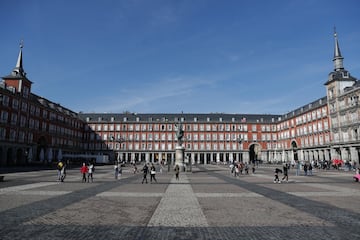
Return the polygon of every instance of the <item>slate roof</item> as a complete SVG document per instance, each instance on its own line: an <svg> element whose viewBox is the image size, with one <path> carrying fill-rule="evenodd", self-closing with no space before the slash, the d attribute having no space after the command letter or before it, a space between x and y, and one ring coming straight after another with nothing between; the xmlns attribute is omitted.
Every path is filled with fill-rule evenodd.
<svg viewBox="0 0 360 240"><path fill-rule="evenodd" d="M178 122L183 118L185 122L219 122L221 118L223 122L227 123L236 122L236 123L243 122L258 122L269 123L274 122L282 115L262 114L237 114L215 113L79 113L79 117L85 121L89 118L89 122L111 122L113 119L113 122L123 122L125 117L127 122L147 122Z"/></svg>

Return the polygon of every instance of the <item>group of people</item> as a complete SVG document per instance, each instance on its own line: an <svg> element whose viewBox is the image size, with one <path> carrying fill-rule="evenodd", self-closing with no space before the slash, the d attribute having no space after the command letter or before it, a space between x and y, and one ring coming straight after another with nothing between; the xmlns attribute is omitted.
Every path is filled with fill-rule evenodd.
<svg viewBox="0 0 360 240"><path fill-rule="evenodd" d="M310 175L312 175L313 165L310 163L304 163L302 166L299 160L298 162L297 160L296 165L296 176L299 176L300 174L301 167L303 167L304 174L305 176Z"/></svg>
<svg viewBox="0 0 360 240"><path fill-rule="evenodd" d="M88 182L91 180L92 183L93 181L93 173L95 170L94 164L91 161L88 166L84 163L83 162L81 169L80 167L80 171L82 175L82 182ZM57 164L58 176L58 181L64 182L64 181L66 177L66 163L60 160Z"/></svg>
<svg viewBox="0 0 360 240"><path fill-rule="evenodd" d="M274 183L282 183L280 182L286 180L287 183L288 179L288 172L290 168L290 164L286 163L283 164L283 169L275 168L274 173L275 174ZM314 174L312 172L313 168L313 167L311 163L306 163L302 165L305 177L306 176L310 176ZM300 161L297 161L296 164L296 176L299 176L301 167ZM281 181L280 181L279 177L279 173L283 173L283 177Z"/></svg>
<svg viewBox="0 0 360 240"><path fill-rule="evenodd" d="M154 183L153 182L157 183L156 174L156 168L154 164L152 163L146 163L143 167L141 171L142 171L143 175L142 183L148 183L148 174L150 174L150 183ZM89 162L88 165L85 163L83 163L80 169L80 172L82 176L82 182L93 182L93 174L95 170L95 166L94 166L93 162ZM66 175L66 165L63 161L59 161L57 165L58 173L58 181L64 182ZM114 176L117 181L122 174L122 168L120 164L116 163L115 162L114 169ZM176 180L179 180L180 167L177 163L174 168ZM138 172L138 171L135 163L134 166L134 174ZM161 165L160 167L160 173L162 173L162 171L163 167Z"/></svg>
<svg viewBox="0 0 360 240"><path fill-rule="evenodd" d="M274 183L281 183L283 181L289 182L288 181L288 171L290 167L291 166L287 163L285 163L283 164L283 168L282 170L278 168L275 168L274 174L275 178L274 179ZM279 173L283 173L283 177L280 182L279 174Z"/></svg>
<svg viewBox="0 0 360 240"><path fill-rule="evenodd" d="M156 169L153 163L151 163L150 168L148 165L150 164L145 163L142 169L143 174L142 185L145 181L145 183L148 183L147 176L150 172L150 183L154 182L157 183L156 176L155 178L156 173ZM180 180L179 179L180 168L178 164L177 163L174 168L176 180ZM160 164L160 173L162 173L162 167Z"/></svg>
<svg viewBox="0 0 360 240"><path fill-rule="evenodd" d="M142 169L143 175L142 184L143 184L145 180L146 185L148 183L147 176L149 172L150 174L150 182L151 184L154 180L154 182L157 183L156 176L155 178L156 173L156 169L153 163L151 163L150 168L147 163L145 164L144 165Z"/></svg>
<svg viewBox="0 0 360 240"><path fill-rule="evenodd" d="M80 170L80 171L82 175L82 182L90 182L90 178L92 183L93 181L93 174L95 170L94 164L91 161L88 166L84 163L83 164Z"/></svg>
<svg viewBox="0 0 360 240"><path fill-rule="evenodd" d="M239 162L240 163L235 163L230 165L231 173L234 177L236 177L244 173L247 174L249 174L249 165L247 163ZM255 171L255 165L252 165L252 172L254 175Z"/></svg>

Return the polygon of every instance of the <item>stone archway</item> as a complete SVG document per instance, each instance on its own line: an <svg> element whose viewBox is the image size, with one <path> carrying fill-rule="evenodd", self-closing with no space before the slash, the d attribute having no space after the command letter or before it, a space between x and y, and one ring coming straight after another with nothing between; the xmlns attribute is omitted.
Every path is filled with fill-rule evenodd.
<svg viewBox="0 0 360 240"><path fill-rule="evenodd" d="M298 161L299 160L298 157L297 149L298 147L296 141L292 141L291 143L291 147L293 152L293 159L294 161Z"/></svg>
<svg viewBox="0 0 360 240"><path fill-rule="evenodd" d="M43 160L43 161L45 160L40 158L43 158L39 155L41 155L41 152L42 150L44 155L47 145L46 138L43 136L41 136L38 140L37 145L38 143L36 155L36 160L39 161Z"/></svg>
<svg viewBox="0 0 360 240"><path fill-rule="evenodd" d="M6 158L4 157L5 155L5 147L0 146L0 166L4 166L5 164L4 160L2 160Z"/></svg>
<svg viewBox="0 0 360 240"><path fill-rule="evenodd" d="M13 150L12 148L8 148L7 150L6 157L6 166L10 166L14 165L13 154Z"/></svg>
<svg viewBox="0 0 360 240"><path fill-rule="evenodd" d="M25 159L23 149L20 148L16 150L16 165L21 165L25 164Z"/></svg>
<svg viewBox="0 0 360 240"><path fill-rule="evenodd" d="M252 143L249 147L249 159L250 163L254 163L259 160L262 160L260 159L259 159L261 151L261 145L257 143Z"/></svg>

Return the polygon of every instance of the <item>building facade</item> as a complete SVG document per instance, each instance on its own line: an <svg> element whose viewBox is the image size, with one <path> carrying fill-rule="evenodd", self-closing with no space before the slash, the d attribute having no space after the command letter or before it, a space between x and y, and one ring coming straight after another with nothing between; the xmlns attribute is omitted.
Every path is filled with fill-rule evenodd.
<svg viewBox="0 0 360 240"><path fill-rule="evenodd" d="M22 63L23 59L22 46L21 46L16 65L9 75L5 76L0 84L0 166L4 166L34 164L38 163L43 164L52 162L62 158L63 151L75 154L83 152L83 146L84 122L78 118L78 114L60 105L32 93L31 88L32 82L28 79Z"/></svg>
<svg viewBox="0 0 360 240"><path fill-rule="evenodd" d="M58 160L62 157L77 159L95 159L103 155L109 162L118 161L174 162L176 139L175 133L177 124L182 123L184 130L185 161L199 164L226 163L236 161L251 162L258 160L269 162L293 162L297 160L315 162L330 161L336 158L358 164L360 156L359 131L360 122L358 101L360 93L360 82L344 69L338 39L335 33L334 68L325 84L327 95L283 115L239 114L212 113L206 114L189 114L183 113L175 114L163 113L147 114L125 113L118 114L76 113L55 103L31 93L31 82L27 78L22 66L22 48L21 48L16 66L9 76L3 77L0 89L0 108L1 112L0 133L0 165L22 164L32 162L44 163Z"/></svg>
<svg viewBox="0 0 360 240"><path fill-rule="evenodd" d="M325 84L327 91L327 95L329 111L329 116L331 124L332 142L332 156L347 161L354 161L358 163L360 156L360 140L359 136L360 130L360 110L359 106L360 86L360 81L354 77L344 68L343 61L336 33L335 34L335 46L333 63L334 61L334 71L329 74L328 80Z"/></svg>

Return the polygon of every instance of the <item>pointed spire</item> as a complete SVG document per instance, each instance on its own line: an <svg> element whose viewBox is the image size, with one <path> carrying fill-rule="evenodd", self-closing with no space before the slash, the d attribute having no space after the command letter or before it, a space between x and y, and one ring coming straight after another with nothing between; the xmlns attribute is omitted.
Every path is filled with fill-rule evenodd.
<svg viewBox="0 0 360 240"><path fill-rule="evenodd" d="M12 76L21 77L26 77L26 73L23 68L22 59L22 53L23 43L23 39L20 43L20 49L16 65L11 74Z"/></svg>
<svg viewBox="0 0 360 240"><path fill-rule="evenodd" d="M334 64L334 70L336 71L340 71L344 69L343 64L343 56L342 58L341 53L338 41L336 29L334 26L334 35L335 41L334 56L333 60Z"/></svg>
<svg viewBox="0 0 360 240"><path fill-rule="evenodd" d="M16 68L21 69L22 69L22 53L23 43L23 39L20 43L20 50L16 66Z"/></svg>

